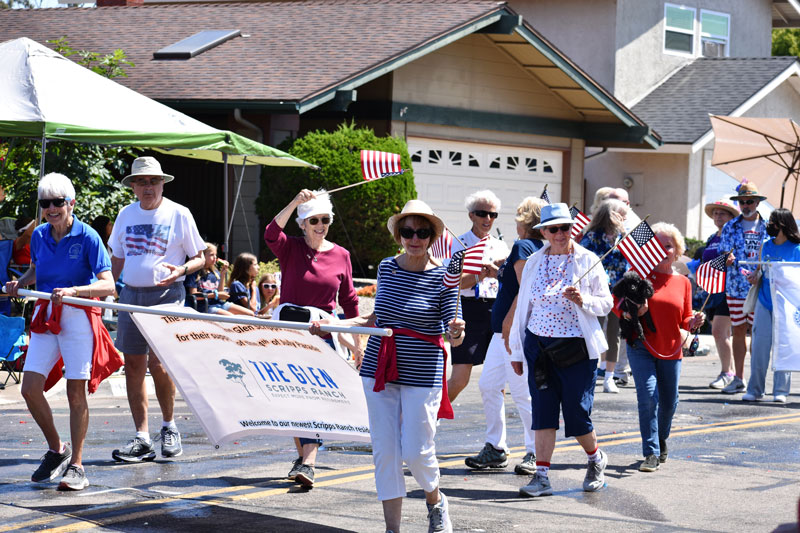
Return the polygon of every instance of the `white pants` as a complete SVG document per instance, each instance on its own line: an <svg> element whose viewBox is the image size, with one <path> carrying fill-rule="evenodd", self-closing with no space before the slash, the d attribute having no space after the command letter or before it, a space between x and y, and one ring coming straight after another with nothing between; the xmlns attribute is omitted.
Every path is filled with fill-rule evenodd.
<svg viewBox="0 0 800 533"><path fill-rule="evenodd" d="M524 430L524 440L526 451L535 453L534 434L532 428L532 407L531 396L528 383L528 372L527 363L523 360L523 375L519 376L515 373L510 363L510 357L504 346L502 334L494 333L488 348L479 382L479 388L481 393L487 426L486 435L486 441L493 445L497 449L508 450L506 439L506 423L504 397L504 388L508 385L513 399L519 411Z"/></svg>
<svg viewBox="0 0 800 533"><path fill-rule="evenodd" d="M376 393L373 389L376 381L372 378L362 377L368 411L375 469L375 477L378 500L383 501L406 496L406 491L403 467L404 461L417 482L425 492L431 492L439 486L439 471L434 442L437 415L440 405L442 390L438 388L414 387L387 383L384 390Z"/></svg>
<svg viewBox="0 0 800 533"><path fill-rule="evenodd" d="M61 331L57 336L51 332L39 333L32 333L24 367L24 372L35 372L47 377L60 356L63 360L66 379L75 380L89 380L91 376L92 359L94 342L92 329L84 308L64 305L60 321ZM48 304L46 310L48 318L53 304ZM40 311L44 308L38 308L37 315Z"/></svg>

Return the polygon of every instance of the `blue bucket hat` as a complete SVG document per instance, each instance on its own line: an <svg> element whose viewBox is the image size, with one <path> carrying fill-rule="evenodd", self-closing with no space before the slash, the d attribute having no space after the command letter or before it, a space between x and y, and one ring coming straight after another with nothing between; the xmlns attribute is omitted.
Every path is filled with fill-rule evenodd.
<svg viewBox="0 0 800 533"><path fill-rule="evenodd" d="M538 229L553 225L570 224L574 224L574 220L571 215L569 208L566 203L554 203L543 206L541 209L540 223L532 228Z"/></svg>

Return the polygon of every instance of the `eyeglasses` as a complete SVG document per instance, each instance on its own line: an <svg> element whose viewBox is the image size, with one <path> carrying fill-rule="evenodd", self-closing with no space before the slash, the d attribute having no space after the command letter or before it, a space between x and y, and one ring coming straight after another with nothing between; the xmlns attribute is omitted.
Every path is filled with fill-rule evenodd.
<svg viewBox="0 0 800 533"><path fill-rule="evenodd" d="M740 200L739 203L745 205L752 205L758 202L758 200L754 200L750 199L752 200Z"/></svg>
<svg viewBox="0 0 800 533"><path fill-rule="evenodd" d="M152 177L150 178L139 178L133 181L133 185L144 186L155 186L163 182L163 178L159 177Z"/></svg>
<svg viewBox="0 0 800 533"><path fill-rule="evenodd" d="M47 209L51 204L55 207L59 208L64 206L70 199L66 197L62 198L48 199L42 199L38 200L39 206L43 209Z"/></svg>
<svg viewBox="0 0 800 533"><path fill-rule="evenodd" d="M431 236L432 232L429 228L420 228L415 230L409 227L402 227L399 232L402 238L408 239L412 239L415 235L421 240L427 239Z"/></svg>
<svg viewBox="0 0 800 533"><path fill-rule="evenodd" d="M476 216L480 218L484 218L488 217L492 219L496 219L498 216L498 212L494 212L482 210L475 210L471 212Z"/></svg>
<svg viewBox="0 0 800 533"><path fill-rule="evenodd" d="M264 282L261 286L262 288L267 289L277 289L277 284L265 283Z"/></svg>
<svg viewBox="0 0 800 533"><path fill-rule="evenodd" d="M320 221L325 225L329 225L331 221L330 217L321 217L323 218L316 217L312 217L308 219L307 219L310 225L316 225L320 223Z"/></svg>
<svg viewBox="0 0 800 533"><path fill-rule="evenodd" d="M566 225L554 226L549 226L545 229L551 234L556 234L560 231L565 233L569 233L571 230L572 226L570 225L564 224Z"/></svg>

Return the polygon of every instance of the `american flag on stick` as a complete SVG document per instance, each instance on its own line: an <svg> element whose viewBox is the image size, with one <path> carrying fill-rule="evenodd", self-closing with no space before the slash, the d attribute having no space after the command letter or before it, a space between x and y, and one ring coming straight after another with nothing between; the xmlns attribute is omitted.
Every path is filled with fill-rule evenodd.
<svg viewBox="0 0 800 533"><path fill-rule="evenodd" d="M392 153L370 150L361 150L360 154L363 178L367 181L371 181L385 177L402 174L404 171L400 165L400 155Z"/></svg>
<svg viewBox="0 0 800 533"><path fill-rule="evenodd" d="M452 257L452 236L446 229L439 238L431 245L430 252L433 257L441 259L448 259Z"/></svg>
<svg viewBox="0 0 800 533"><path fill-rule="evenodd" d="M726 262L728 254L725 253L703 264L697 269L696 275L697 285L710 294L725 292L726 286Z"/></svg>
<svg viewBox="0 0 800 533"><path fill-rule="evenodd" d="M574 206L570 207L570 213L574 221L576 222L572 225L571 236L572 239L577 240L581 233L584 228L591 220L581 211Z"/></svg>
<svg viewBox="0 0 800 533"><path fill-rule="evenodd" d="M551 199L547 191L546 185L540 197L540 199L545 200L548 204L552 203Z"/></svg>
<svg viewBox="0 0 800 533"><path fill-rule="evenodd" d="M488 238L484 238L472 247L453 253L450 263L447 268L443 281L444 285L449 288L459 287L462 273L473 274L480 274L483 266L482 260L484 251Z"/></svg>
<svg viewBox="0 0 800 533"><path fill-rule="evenodd" d="M668 255L656 237L651 228L644 219L624 238L620 242L618 246L620 250L635 271L643 278L644 278Z"/></svg>

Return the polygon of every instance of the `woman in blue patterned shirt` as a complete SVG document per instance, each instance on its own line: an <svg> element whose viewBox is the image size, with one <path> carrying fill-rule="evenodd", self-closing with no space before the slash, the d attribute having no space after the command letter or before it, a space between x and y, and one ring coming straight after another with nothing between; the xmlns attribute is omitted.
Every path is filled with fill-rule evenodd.
<svg viewBox="0 0 800 533"><path fill-rule="evenodd" d="M628 206L622 201L614 199L608 199L600 204L585 231L580 243L584 247L601 257L612 248L617 241L624 233L624 222L629 210ZM600 318L600 322L606 333L606 337L609 348L602 356L606 363L603 390L608 393L618 393L619 391L613 379L615 367L618 359L619 337L619 318L612 312L606 317ZM608 275L610 288L614 286L628 268L627 263L620 250L616 249L603 259L602 264Z"/></svg>
<svg viewBox="0 0 800 533"><path fill-rule="evenodd" d="M401 213L390 218L387 227L405 251L402 255L385 259L379 264L374 312L370 315L341 321L339 325L392 328L393 337L370 337L360 370L368 408L378 499L382 501L387 531L399 531L403 498L406 494L403 467L404 461L425 493L430 531L452 531L446 498L439 490L439 471L434 442L437 416L452 418L452 410L447 399L445 368L445 349L442 334L446 334L452 346L462 344L465 322L456 316L457 289L443 286L444 267L429 255L429 247L443 232L444 224L423 201L411 200L404 207ZM312 333L320 334L318 321L309 328Z"/></svg>

